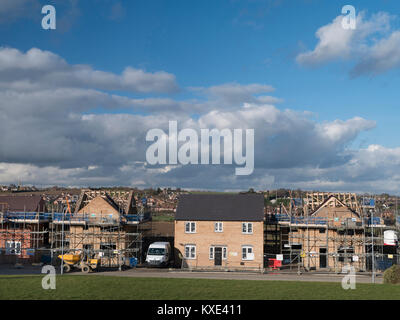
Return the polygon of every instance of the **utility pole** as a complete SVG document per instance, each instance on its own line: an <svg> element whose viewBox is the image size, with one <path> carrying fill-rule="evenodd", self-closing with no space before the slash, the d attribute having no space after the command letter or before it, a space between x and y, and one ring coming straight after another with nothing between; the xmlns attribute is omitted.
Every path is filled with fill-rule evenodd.
<svg viewBox="0 0 400 320"><path fill-rule="evenodd" d="M398 222L398 197L396 194L395 209L395 223L396 237L398 234L399 227ZM398 246L398 243L396 243L396 261L398 265L399 263Z"/></svg>
<svg viewBox="0 0 400 320"><path fill-rule="evenodd" d="M63 275L64 256L64 224L65 212L63 212L62 229L62 241L61 248L62 253L61 257L62 255L61 268L61 275Z"/></svg>
<svg viewBox="0 0 400 320"><path fill-rule="evenodd" d="M374 246L374 230L373 225L374 227L374 221L373 217L374 217L373 213L373 209L370 209L371 214L371 218L372 228L371 227L372 233L371 231L372 239L372 283L375 283L375 268Z"/></svg>

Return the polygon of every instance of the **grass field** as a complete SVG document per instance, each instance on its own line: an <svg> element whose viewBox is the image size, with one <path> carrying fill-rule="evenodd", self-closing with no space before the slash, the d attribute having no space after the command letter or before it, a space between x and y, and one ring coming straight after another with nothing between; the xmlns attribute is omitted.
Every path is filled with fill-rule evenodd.
<svg viewBox="0 0 400 320"><path fill-rule="evenodd" d="M177 300L206 299L214 300L229 299L318 299L400 299L400 286L376 284L357 284L356 290L343 290L340 283L306 282L278 281L213 280L201 279L138 278L107 276L90 276L72 275L57 276L56 285L56 290L44 290L41 286L42 276L38 275L32 276L0 276L0 299L143 299Z"/></svg>
<svg viewBox="0 0 400 320"><path fill-rule="evenodd" d="M152 221L162 221L173 222L174 220L174 215L168 214L160 214L156 215L152 215Z"/></svg>

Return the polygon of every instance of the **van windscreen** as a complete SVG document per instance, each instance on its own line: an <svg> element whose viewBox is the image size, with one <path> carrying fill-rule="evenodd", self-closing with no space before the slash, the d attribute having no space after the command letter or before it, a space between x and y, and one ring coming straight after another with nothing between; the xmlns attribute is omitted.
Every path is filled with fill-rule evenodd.
<svg viewBox="0 0 400 320"><path fill-rule="evenodd" d="M164 255L165 253L166 252L164 248L149 248L148 255Z"/></svg>

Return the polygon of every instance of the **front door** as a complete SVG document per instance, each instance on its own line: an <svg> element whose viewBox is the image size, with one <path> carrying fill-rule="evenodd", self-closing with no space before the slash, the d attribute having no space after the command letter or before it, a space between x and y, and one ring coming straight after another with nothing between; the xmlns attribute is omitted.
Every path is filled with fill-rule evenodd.
<svg viewBox="0 0 400 320"><path fill-rule="evenodd" d="M216 266L221 266L222 264L222 247L215 247L215 251L214 264Z"/></svg>
<svg viewBox="0 0 400 320"><path fill-rule="evenodd" d="M320 261L320 268L326 268L327 266L327 257L326 252L327 252L326 248L320 248L319 252L320 254L319 253Z"/></svg>

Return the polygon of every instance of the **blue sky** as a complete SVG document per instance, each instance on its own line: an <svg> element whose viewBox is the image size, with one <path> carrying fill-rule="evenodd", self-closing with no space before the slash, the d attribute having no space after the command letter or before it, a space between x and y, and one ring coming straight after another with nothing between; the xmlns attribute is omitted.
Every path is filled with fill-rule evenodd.
<svg viewBox="0 0 400 320"><path fill-rule="evenodd" d="M377 121L377 128L366 137L370 142L383 144L392 147L396 145L397 121L393 118L399 115L399 103L396 98L399 71L397 70L372 78L351 79L339 63L312 70L296 65L295 56L303 48L311 48L316 45L315 31L341 13L342 1L157 1L121 1L122 12L117 18L111 18L114 1L85 1L76 4L78 13L70 14L71 7L67 5L57 5L57 1L41 1L41 5L54 3L60 17L68 16L70 26L68 30L49 32L38 27L41 17L40 12L27 19L10 24L1 29L0 36L2 44L26 51L35 46L59 54L71 64L88 64L97 69L119 73L128 65L144 68L148 71L164 70L173 73L182 87L199 86L210 86L228 82L249 83L266 83L275 86L277 96L285 100L281 107L316 112L319 120L331 120L359 115ZM353 1L352 5L359 10L365 10L369 13L384 11L396 13L400 6L396 1ZM392 24L398 26L398 19ZM182 96L189 96L183 91Z"/></svg>
<svg viewBox="0 0 400 320"><path fill-rule="evenodd" d="M165 72L175 77L177 90L149 91L97 88L98 91L135 99L164 98L182 102L210 100L209 88L226 84L248 85L255 84L272 86L275 90L266 94L282 100L273 105L282 113L287 109L301 113L308 111L314 113L306 117L314 125L344 121L357 117L375 122L375 126L364 125L357 132L333 147L340 153L344 150L354 152L372 145L378 145L397 154L400 113L398 93L400 67L396 61L388 68L375 74L367 71L352 76L350 71L372 53L374 44L388 38L400 28L398 12L400 8L398 1L353 1L349 3L340 1L286 0L261 0L241 1L237 0L199 1L169 0L143 1L79 0L59 1L16 1L2 0L9 3L9 11L0 11L0 45L25 53L33 48L50 52L65 60L68 65L89 65L92 69L119 75L129 66L150 73ZM355 7L357 15L361 13L367 35L357 40L357 32L344 51L320 64L309 59L304 63L297 58L303 53L312 52L318 45L317 30L332 23L345 4L350 4ZM278 182L281 172L262 172L267 177L274 176L274 185L302 187L302 180L305 188L318 187L317 181L324 181L320 187L361 191L373 191L374 182L370 180L367 188L348 184L349 176L337 180L333 172L320 177L300 178ZM95 102L87 109L79 111L81 115L127 114L147 116L158 116L152 111L124 106L111 108ZM57 11L57 30L43 30L40 24L42 16L39 9L46 4L53 4ZM179 178L182 173L175 176L172 183L190 187L226 189L232 182L215 186ZM386 15L382 23L386 29L378 33L365 23L374 21L373 15L380 12ZM29 164L42 168L49 166L72 169L76 164L66 165L50 161L48 157ZM238 188L267 185L270 178L259 181L245 180ZM170 176L166 181L151 176L139 181L145 185L168 183ZM13 155L0 160L6 163L28 164ZM94 184L112 183L135 184L118 180L93 180ZM74 177L65 177L66 184L81 184ZM48 183L62 183L61 178L48 179ZM194 111L186 111L194 120L205 114L193 116ZM95 164L79 163L76 169ZM390 163L390 170L397 168L397 161ZM28 176L26 182L35 183L36 179ZM352 45L359 40L363 46ZM312 170L312 165L307 164L307 170ZM378 190L387 190L381 185ZM265 93L254 92L255 96ZM89 178L84 184L92 183ZM7 176L4 181L12 179Z"/></svg>

